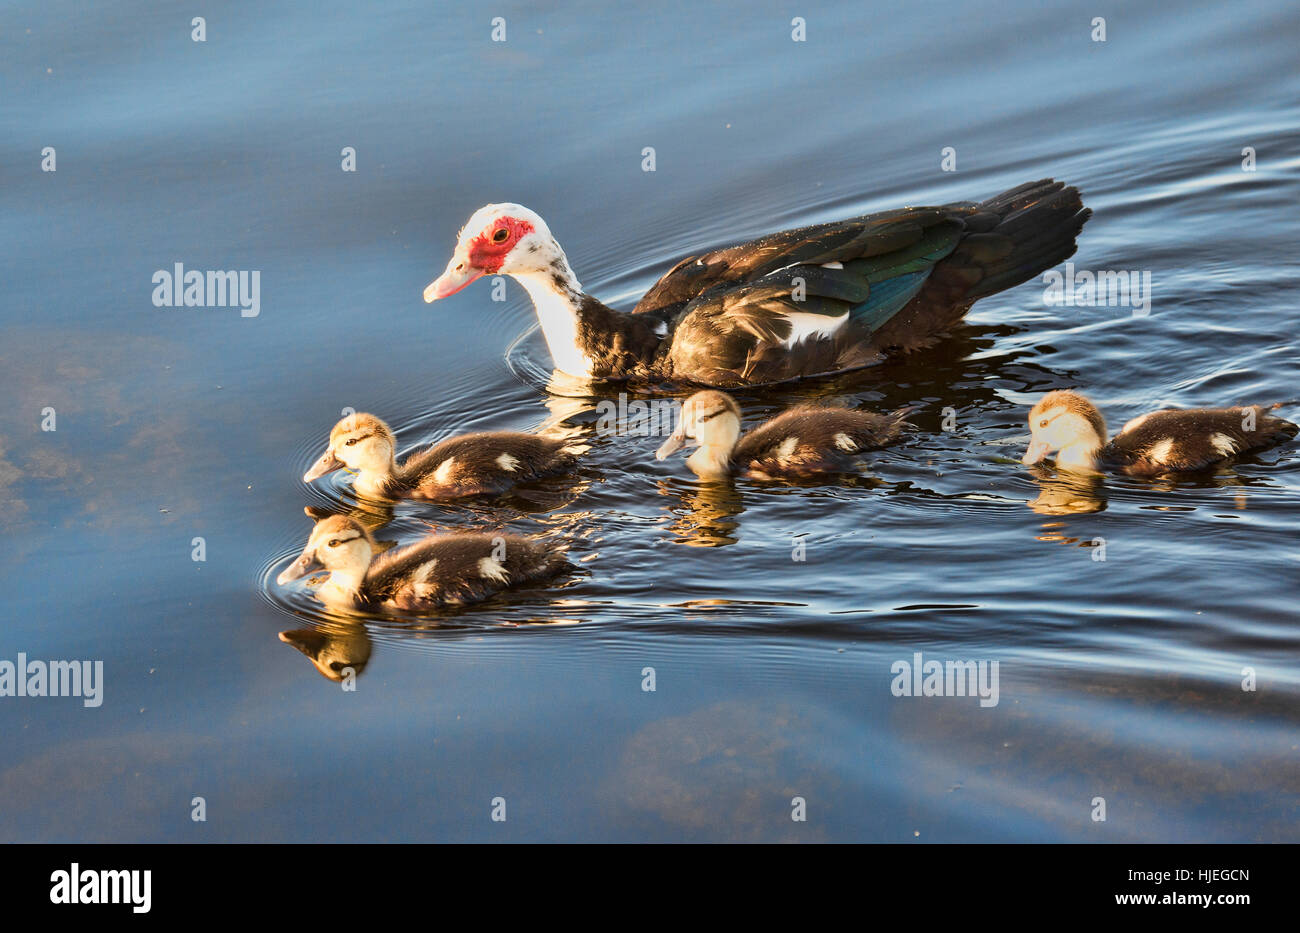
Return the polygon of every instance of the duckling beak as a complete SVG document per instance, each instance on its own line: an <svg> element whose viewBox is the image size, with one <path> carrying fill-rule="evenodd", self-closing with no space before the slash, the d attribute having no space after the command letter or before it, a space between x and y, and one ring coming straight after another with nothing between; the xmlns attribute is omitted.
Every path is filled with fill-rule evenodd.
<svg viewBox="0 0 1300 933"><path fill-rule="evenodd" d="M430 303L457 293L471 283L485 274L483 270L477 269L467 261L453 256L444 273L427 287L423 293L424 302Z"/></svg>
<svg viewBox="0 0 1300 933"><path fill-rule="evenodd" d="M322 456L303 476L303 482L310 483L328 473L338 469L344 465L332 452L327 450Z"/></svg>
<svg viewBox="0 0 1300 933"><path fill-rule="evenodd" d="M1046 458L1051 451L1050 443L1044 441L1035 440L1031 442L1026 452L1022 458L1022 463L1026 465L1036 464Z"/></svg>
<svg viewBox="0 0 1300 933"><path fill-rule="evenodd" d="M284 643L291 645L309 658L313 658L319 655L326 642L326 637L319 631L308 629L282 631L278 634L279 640Z"/></svg>
<svg viewBox="0 0 1300 933"><path fill-rule="evenodd" d="M306 549L293 563L277 576L277 585L285 585L306 575L315 565L314 553Z"/></svg>
<svg viewBox="0 0 1300 933"><path fill-rule="evenodd" d="M679 428L656 450L656 458L659 460L664 460L682 447L686 440L685 430Z"/></svg>

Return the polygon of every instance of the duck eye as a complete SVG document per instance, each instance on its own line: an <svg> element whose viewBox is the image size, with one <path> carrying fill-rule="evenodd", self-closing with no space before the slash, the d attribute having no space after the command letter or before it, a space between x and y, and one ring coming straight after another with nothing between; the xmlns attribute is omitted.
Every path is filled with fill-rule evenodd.
<svg viewBox="0 0 1300 933"><path fill-rule="evenodd" d="M359 438L351 438L346 441L346 446L352 446L356 444Z"/></svg>
<svg viewBox="0 0 1300 933"><path fill-rule="evenodd" d="M1039 426L1042 427L1046 427L1048 424L1048 419L1044 419L1040 421Z"/></svg>
<svg viewBox="0 0 1300 933"><path fill-rule="evenodd" d="M509 231L505 228L499 228L492 234L492 241L495 243L504 243L509 237Z"/></svg>
<svg viewBox="0 0 1300 933"><path fill-rule="evenodd" d="M331 548L337 547L339 543L338 539L332 539L328 541L327 546Z"/></svg>

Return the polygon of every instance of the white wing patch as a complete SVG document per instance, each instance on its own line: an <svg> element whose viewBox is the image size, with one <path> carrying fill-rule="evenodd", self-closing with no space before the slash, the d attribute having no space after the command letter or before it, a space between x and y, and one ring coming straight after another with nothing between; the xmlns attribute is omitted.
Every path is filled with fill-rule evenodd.
<svg viewBox="0 0 1300 933"><path fill-rule="evenodd" d="M856 451L858 447L857 443L846 433L840 432L834 436L834 442L839 449L850 452Z"/></svg>
<svg viewBox="0 0 1300 933"><path fill-rule="evenodd" d="M513 472L519 467L520 460L507 452L501 454L495 461L500 468L506 472Z"/></svg>
<svg viewBox="0 0 1300 933"><path fill-rule="evenodd" d="M455 468L455 458L453 457L440 464L434 473L433 478L435 482L441 485L450 484L452 477L452 473Z"/></svg>
<svg viewBox="0 0 1300 933"><path fill-rule="evenodd" d="M478 568L481 576L499 583L505 584L509 582L509 574L506 568L497 560L489 556L482 558L478 561Z"/></svg>
<svg viewBox="0 0 1300 933"><path fill-rule="evenodd" d="M843 265L840 261L835 261L821 264L822 268L837 270L843 270Z"/></svg>
<svg viewBox="0 0 1300 933"><path fill-rule="evenodd" d="M792 457L798 445L798 436L790 436L781 443L776 452L776 460L781 461L786 460Z"/></svg>
<svg viewBox="0 0 1300 933"><path fill-rule="evenodd" d="M1166 438L1151 447L1146 455L1152 460L1158 463L1164 463L1168 461L1173 450L1174 442L1173 438Z"/></svg>
<svg viewBox="0 0 1300 933"><path fill-rule="evenodd" d="M784 317L790 324L791 332L781 346L789 349L808 339L828 339L834 336L847 322L850 316L848 310L841 316L835 317L805 312L785 312Z"/></svg>
<svg viewBox="0 0 1300 933"><path fill-rule="evenodd" d="M1220 432L1216 432L1210 436L1210 442L1214 449L1227 458L1236 454L1237 450L1237 445L1235 440L1231 437Z"/></svg>

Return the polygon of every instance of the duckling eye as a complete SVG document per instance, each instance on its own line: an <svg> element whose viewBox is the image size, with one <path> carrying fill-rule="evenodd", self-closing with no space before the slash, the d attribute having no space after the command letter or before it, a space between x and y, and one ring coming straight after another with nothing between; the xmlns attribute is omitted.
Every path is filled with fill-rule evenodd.
<svg viewBox="0 0 1300 933"><path fill-rule="evenodd" d="M358 438L351 438L346 441L346 446L353 446L358 442Z"/></svg>
<svg viewBox="0 0 1300 933"><path fill-rule="evenodd" d="M1049 424L1048 419L1044 419L1040 421L1039 426L1041 427L1045 427Z"/></svg>
<svg viewBox="0 0 1300 933"><path fill-rule="evenodd" d="M497 243L504 243L509 237L509 231L505 228L499 228L492 234L492 242Z"/></svg>
<svg viewBox="0 0 1300 933"><path fill-rule="evenodd" d="M332 539L327 542L327 546L332 548L336 547L340 543L338 539Z"/></svg>

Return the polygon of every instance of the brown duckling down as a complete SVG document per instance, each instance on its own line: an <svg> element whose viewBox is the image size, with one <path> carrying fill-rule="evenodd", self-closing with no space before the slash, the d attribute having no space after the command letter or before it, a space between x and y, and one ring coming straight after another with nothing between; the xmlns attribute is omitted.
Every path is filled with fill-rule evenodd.
<svg viewBox="0 0 1300 933"><path fill-rule="evenodd" d="M692 440L699 448L686 459L689 467L702 478L743 475L758 479L795 478L848 470L856 456L895 441L902 433L908 408L884 415L838 407L799 406L772 418L742 436L740 407L730 395L717 389L697 392L683 403L677 429L656 452L657 459L664 459Z"/></svg>
<svg viewBox="0 0 1300 933"><path fill-rule="evenodd" d="M514 587L554 576L569 566L564 554L565 545L507 534L469 533L429 536L415 543L394 548L374 557L375 543L369 531L351 517L336 515L317 521L300 556L276 578L282 586L322 566L329 574L316 591L317 597L332 609L393 609L418 611L477 602Z"/></svg>
<svg viewBox="0 0 1300 933"><path fill-rule="evenodd" d="M517 484L571 470L587 447L568 439L547 437L521 432L479 432L452 437L411 455L401 464L396 463L396 440L388 424L370 413L357 413L341 419L331 430L327 450L303 477L309 483L334 470L345 468L355 473L354 488L360 496L379 499L413 498L439 500L500 492Z"/></svg>
<svg viewBox="0 0 1300 933"><path fill-rule="evenodd" d="M1060 390L1048 393L1033 408L1028 417L1032 438L1022 462L1034 465L1056 451L1056 467L1078 472L1097 472L1110 468L1138 477L1201 470L1248 452L1261 450L1295 437L1300 428L1294 423L1268 413L1281 404L1209 409L1164 409L1131 419L1108 443L1105 419L1093 403L1077 392Z"/></svg>

